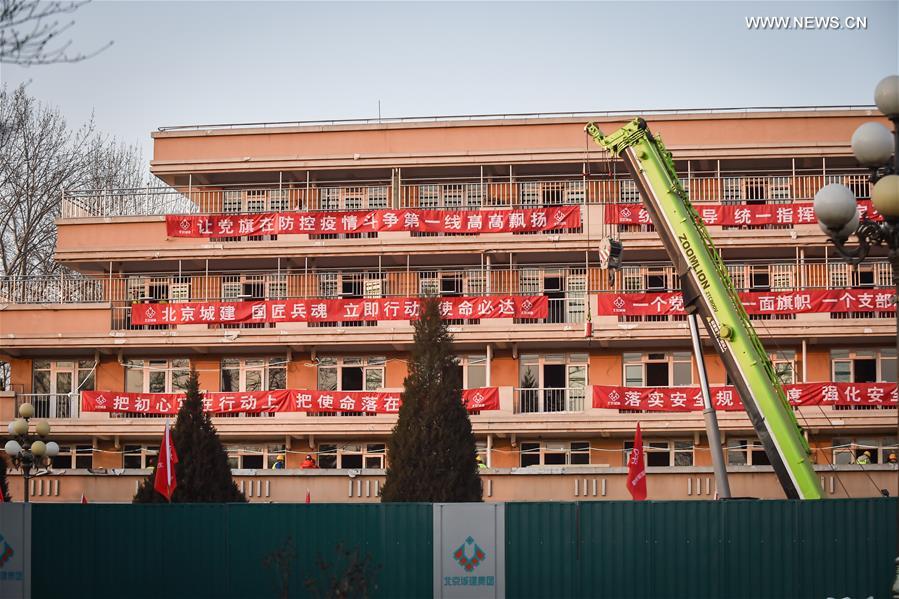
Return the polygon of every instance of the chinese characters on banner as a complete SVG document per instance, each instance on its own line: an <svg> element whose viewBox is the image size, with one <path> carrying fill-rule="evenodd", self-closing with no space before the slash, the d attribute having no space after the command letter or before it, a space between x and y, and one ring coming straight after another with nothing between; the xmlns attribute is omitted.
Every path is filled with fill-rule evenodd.
<svg viewBox="0 0 899 599"><path fill-rule="evenodd" d="M805 313L894 311L893 292L886 290L864 289L841 289L837 290L817 290L774 292L740 292L739 296L748 314L794 314ZM665 293L598 293L598 315L683 315L683 296L679 291Z"/></svg>
<svg viewBox="0 0 899 599"><path fill-rule="evenodd" d="M294 412L355 412L381 414L397 413L401 404L400 392L288 390L245 392L209 392L204 394L203 402L205 411L215 414ZM81 391L81 409L85 412L99 412L176 415L184 400L184 393L135 393L104 391ZM496 387L463 390L462 395L468 411L499 410L499 393Z"/></svg>
<svg viewBox="0 0 899 599"><path fill-rule="evenodd" d="M166 215L167 233L169 237L192 238L292 234L335 234L400 231L436 233L466 233L470 234L520 232L537 232L581 227L580 206L570 205L541 208L485 210L432 210L410 209L341 212L333 211L309 212L273 212L240 214Z"/></svg>
<svg viewBox="0 0 899 599"><path fill-rule="evenodd" d="M699 387L624 387L595 385L593 389L593 408L600 408L673 412L700 411L704 408L701 391ZM801 384L783 385L790 404L794 406L825 405L852 406L897 406L897 383L844 383L822 382ZM736 388L732 386L712 386L709 391L715 410L740 411L744 409Z"/></svg>
<svg viewBox="0 0 899 599"><path fill-rule="evenodd" d="M693 206L707 226L748 226L816 224L817 220L814 214L813 202L803 202L802 203L738 204L712 204L694 203ZM605 213L608 224L651 224L650 216L641 203L619 203L606 205ZM862 216L878 219L879 215L873 210L870 200L858 201L858 207Z"/></svg>
<svg viewBox="0 0 899 599"><path fill-rule="evenodd" d="M267 323L288 322L331 322L397 320L418 320L421 300L417 298L380 298L376 299L309 299L226 302L190 302L167 304L134 304L131 308L131 320L134 325L169 324ZM441 317L448 319L529 318L539 319L548 317L548 298L544 296L483 296L442 298L439 302Z"/></svg>

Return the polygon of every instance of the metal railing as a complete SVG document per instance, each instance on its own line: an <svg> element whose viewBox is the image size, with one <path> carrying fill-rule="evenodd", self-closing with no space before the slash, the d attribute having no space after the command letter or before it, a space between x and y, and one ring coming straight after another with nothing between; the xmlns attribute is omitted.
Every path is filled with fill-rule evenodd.
<svg viewBox="0 0 899 599"><path fill-rule="evenodd" d="M80 416L80 394L62 394L35 393L31 394L16 394L16 409L18 413L18 406L24 403L31 403L34 407L35 411L34 416L37 418L47 418L51 419L60 418L76 418Z"/></svg>
<svg viewBox="0 0 899 599"><path fill-rule="evenodd" d="M60 214L63 219L217 213L242 214L285 211L351 211L413 208L442 210L522 208L558 205L638 203L641 199L632 180L603 173L593 178L568 176L554 179L520 177L512 181L459 180L405 181L396 186L388 182L335 182L310 184L235 186L226 189L189 186L180 188L165 187L109 190L70 190L63 194ZM860 172L837 174L769 174L740 172L736 173L681 173L682 183L694 203L786 203L812 200L816 192L826 184L839 182L849 186L859 198L870 198L868 175Z"/></svg>
<svg viewBox="0 0 899 599"><path fill-rule="evenodd" d="M448 115L436 115L342 119L300 120L289 121L198 124L164 126L158 127L159 131L182 131L216 129L292 127L323 125L342 125L457 121L502 120L534 118L585 118L620 117L656 115L677 115L727 113L732 114L770 112L817 112L841 110L871 110L876 107L870 105L819 105L815 106L789 106L785 107L767 106L745 107L656 109L645 109L605 111L557 111L530 113L499 113Z"/></svg>
<svg viewBox="0 0 899 599"><path fill-rule="evenodd" d="M648 293L679 290L679 279L670 263L625 264L613 279L596 265L570 264L501 265L448 266L441 268L402 268L292 269L251 271L189 271L96 276L67 273L53 276L15 277L0 278L0 302L26 304L51 304L113 302L121 309L137 302L174 303L190 301L228 301L299 298L314 299L410 297L433 294L446 296L521 295L548 295L551 303L551 319L557 320L563 314L577 308L556 300L580 298L584 293ZM855 266L846 263L798 258L790 261L749 260L727 263L732 283L738 291L779 291L858 288L891 288L890 265L882 259Z"/></svg>
<svg viewBox="0 0 899 599"><path fill-rule="evenodd" d="M43 303L52 304L87 303L103 302L106 295L101 279L67 273L55 276L19 277L6 277L0 278L0 302L23 304Z"/></svg>
<svg viewBox="0 0 899 599"><path fill-rule="evenodd" d="M583 412L588 387L570 387L566 388L514 388L514 413L538 413Z"/></svg>

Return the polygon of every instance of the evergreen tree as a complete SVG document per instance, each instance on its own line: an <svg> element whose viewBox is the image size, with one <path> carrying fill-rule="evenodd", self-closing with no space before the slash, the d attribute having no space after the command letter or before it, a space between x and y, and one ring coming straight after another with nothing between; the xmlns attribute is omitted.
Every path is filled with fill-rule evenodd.
<svg viewBox="0 0 899 599"><path fill-rule="evenodd" d="M180 408L171 434L178 461L175 469L177 484L172 497L172 503L246 502L246 498L233 481L227 456L208 413L203 410L202 400L196 371L191 371L185 399ZM166 503L165 498L154 490L156 468L139 487L133 499L133 503Z"/></svg>
<svg viewBox="0 0 899 599"><path fill-rule="evenodd" d="M9 491L6 472L8 465L7 459L5 453L0 453L0 494L2 497L3 502L8 502L12 500Z"/></svg>
<svg viewBox="0 0 899 599"><path fill-rule="evenodd" d="M420 320L414 324L414 345L404 386L403 399L397 422L388 441L389 466L381 497L383 502L482 502L482 490L476 460L476 447L469 416L462 400L460 369L452 350L452 338L439 312L439 303L436 298L427 298L422 303Z"/></svg>

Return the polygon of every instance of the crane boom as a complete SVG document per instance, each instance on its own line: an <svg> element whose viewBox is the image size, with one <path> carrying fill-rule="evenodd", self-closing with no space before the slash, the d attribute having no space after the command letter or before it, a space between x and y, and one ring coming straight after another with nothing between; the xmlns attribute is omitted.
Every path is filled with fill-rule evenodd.
<svg viewBox="0 0 899 599"><path fill-rule="evenodd" d="M731 379L739 393L747 413L788 498L813 499L822 498L822 493L810 459L809 448L786 397L782 384L748 317L723 263L703 222L690 202L677 176L673 160L659 138L653 136L642 118L637 118L610 135L604 135L593 122L586 126L587 133L615 156L621 157L634 180L654 225L681 279L685 308L701 317Z"/></svg>

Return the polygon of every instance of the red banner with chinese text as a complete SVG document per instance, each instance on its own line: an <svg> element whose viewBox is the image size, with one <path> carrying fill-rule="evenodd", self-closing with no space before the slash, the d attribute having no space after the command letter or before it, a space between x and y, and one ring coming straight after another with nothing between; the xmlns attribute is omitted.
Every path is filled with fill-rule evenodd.
<svg viewBox="0 0 899 599"><path fill-rule="evenodd" d="M391 320L418 320L422 300L418 298L373 298L369 299L304 299L227 302L140 303L131 306L131 322L135 325L249 323L366 321ZM449 297L438 300L441 317L448 319L548 318L548 298L544 296L482 296L478 297Z"/></svg>
<svg viewBox="0 0 899 599"><path fill-rule="evenodd" d="M675 412L700 411L704 408L700 387L627 387L594 385L593 390L593 407L597 408ZM788 385L784 386L788 401L795 406L826 405L849 406L880 406L895 407L897 403L897 383L844 383L822 382ZM709 388L713 405L717 410L740 411L744 409L736 388L732 386L714 386Z"/></svg>
<svg viewBox="0 0 899 599"><path fill-rule="evenodd" d="M798 202L800 203L738 204L708 204L698 203L692 204L707 226L751 226L813 224L817 223L812 202ZM641 203L619 203L607 205L605 211L606 221L610 224L651 224L650 215ZM860 214L876 220L880 218L872 206L870 200L862 200L858 202Z"/></svg>
<svg viewBox="0 0 899 599"><path fill-rule="evenodd" d="M247 392L209 392L204 394L203 405L205 411L215 414L293 412L353 412L383 414L398 413L402 397L396 392L290 390ZM81 411L86 412L102 412L165 415L176 415L184 399L184 393L135 393L104 391L81 391ZM463 390L463 399L469 411L490 410L499 410L499 393L496 387Z"/></svg>
<svg viewBox="0 0 899 599"><path fill-rule="evenodd" d="M742 292L738 294L748 314L794 314L805 313L894 311L893 292L886 290L864 289L847 289L827 290L814 290L775 292ZM598 315L683 315L683 298L681 292L669 292L665 293L598 293Z"/></svg>
<svg viewBox="0 0 899 599"><path fill-rule="evenodd" d="M520 232L537 232L581 227L580 206L567 205L541 208L477 210L434 210L412 209L356 211L276 212L238 214L165 215L168 237L191 238L299 234L346 234L372 232L403 231L430 233L465 233L470 234Z"/></svg>

